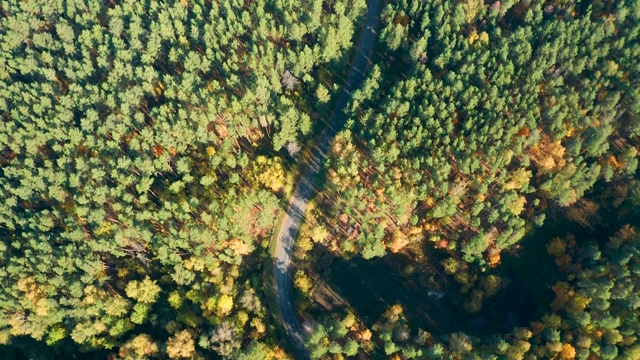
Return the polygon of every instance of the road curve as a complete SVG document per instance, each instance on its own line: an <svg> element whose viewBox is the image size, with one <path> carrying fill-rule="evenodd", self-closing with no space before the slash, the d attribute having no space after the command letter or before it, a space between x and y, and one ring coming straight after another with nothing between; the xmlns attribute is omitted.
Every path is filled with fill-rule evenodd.
<svg viewBox="0 0 640 360"><path fill-rule="evenodd" d="M359 43L346 84L336 103L326 129L322 133L313 151L311 160L305 169L298 186L291 198L277 237L274 258L274 282L277 304L286 331L298 359L310 359L309 354L305 346L304 340L292 298L292 279L291 272L292 250L295 239L308 202L314 193L313 180L314 175L319 171L330 145L338 130L344 125L345 120L343 109L351 96L351 92L361 84L369 67L373 47L381 4L381 0L370 0L363 30L360 37Z"/></svg>

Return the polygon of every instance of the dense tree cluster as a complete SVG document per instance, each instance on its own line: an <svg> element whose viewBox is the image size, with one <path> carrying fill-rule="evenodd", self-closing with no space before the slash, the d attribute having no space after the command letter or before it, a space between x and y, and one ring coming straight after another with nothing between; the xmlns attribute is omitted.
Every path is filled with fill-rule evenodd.
<svg viewBox="0 0 640 360"><path fill-rule="evenodd" d="M387 355L399 352L406 358L426 358L511 359L535 358L576 359L634 359L640 357L640 348L638 344L640 305L640 291L637 287L640 274L640 262L638 255L640 248L640 238L635 227L626 225L608 239L579 244L571 237L553 239L547 246L549 253L556 257L560 270L566 273L565 280L557 282L553 287L555 298L550 305L552 311L544 315L541 319L507 334L484 339L467 335L461 332L449 334L445 343L421 330L411 336L406 324L387 314L374 329L382 329L378 336L385 343L384 347ZM400 331L408 332L404 339L396 335Z"/></svg>
<svg viewBox="0 0 640 360"><path fill-rule="evenodd" d="M121 358L196 358L279 359L287 356L268 313L262 269L278 213L294 184L289 168L313 130L323 128L357 24L366 7L366 0L278 0L80 1L8 0L0 2L0 283L0 354L40 355L46 346L53 356L82 352ZM586 227L599 219L600 202L583 196L599 182L610 183L608 211L626 217L640 205L640 182L637 178L640 129L640 1L399 0L384 6L378 48L369 74L361 87L349 93L346 127L335 138L317 184L324 186L308 208L295 255L311 263L315 243L346 257L359 255L368 259L418 246L430 253L425 258L452 280L464 300L458 303L468 313L477 313L509 280L495 272L503 251L513 250L528 231L543 224L550 209L565 211L566 217ZM484 335L461 331L438 335L411 327L402 305L392 305L375 323L358 319L354 308L306 323L308 349L314 358L380 355L394 358L509 359L639 359L640 229L633 223L599 239L553 238L546 247L563 278L552 286L555 297L541 319L504 333ZM315 295L314 275L297 268L293 283L307 297ZM426 265L413 263L409 273Z"/></svg>
<svg viewBox="0 0 640 360"><path fill-rule="evenodd" d="M632 359L639 358L638 253L640 242L636 223L608 230L605 225L630 214L637 219L640 190L638 163L640 127L640 2L482 1L400 1L387 4L382 13L379 46L371 73L347 105L347 128L339 133L328 156L323 189L307 209L309 224L302 228L297 253L318 275L323 273L313 250L315 243L345 257L377 258L389 252L402 252L412 261L406 269L437 268L444 283L424 282L434 293L443 289L465 319L472 319L493 296L508 288L511 277L499 268L505 251L519 250L519 241L535 227L542 226L549 214L559 214L585 229L604 229L595 239L564 236L552 239L535 238L529 241L548 241L547 250L558 268L551 271L561 279L549 284L555 296L551 304L534 304L544 314L532 322L515 326L504 323L501 329L468 330L474 326L460 325L460 330L445 332L417 325L438 308L409 309L410 304L391 305L369 329L367 341L361 339L362 328L342 335L328 330L338 328L336 316L328 316L316 329L310 346L316 356L327 358L331 348L355 339L363 356L398 359ZM305 288L313 304L315 286ZM596 186L606 199L589 192ZM428 276L415 276L416 282Z"/></svg>
<svg viewBox="0 0 640 360"><path fill-rule="evenodd" d="M326 319L325 323L307 324L305 325L314 327L307 340L307 345L310 350L310 354L312 358L320 358L328 356L340 357L344 356L351 357L357 355L363 342L367 346L371 346L370 340L371 336L371 332L357 320L355 316L351 313L347 313L342 319L336 314Z"/></svg>
<svg viewBox="0 0 640 360"><path fill-rule="evenodd" d="M627 224L607 239L577 241L571 233L563 238L557 237L548 242L547 250L556 260L562 279L552 286L555 296L549 307L549 311L531 323L504 333L474 335L460 331L438 336L434 335L423 329L411 328L401 305L392 305L370 329L360 323L349 321L346 329L343 323L354 317L349 316L343 321L329 317L326 324L317 324L309 340L314 358L320 358L335 348L335 353L340 353L341 344L358 344L362 353L385 355L395 359L570 359L636 359L640 354L638 335L640 331L640 290L638 286L640 278L640 235L637 228Z"/></svg>
<svg viewBox="0 0 640 360"><path fill-rule="evenodd" d="M281 356L266 318L259 271L280 204L279 195L288 192L292 182L276 152L307 134L321 114L314 113L315 95L328 102L333 80L330 70L350 47L356 19L365 11L365 1L226 1L191 0L169 1L8 1L0 3L0 283L0 344L21 347L21 340L28 336L61 351L108 349L128 358L159 356L190 358L207 351L253 359Z"/></svg>
<svg viewBox="0 0 640 360"><path fill-rule="evenodd" d="M399 251L409 243L423 239L433 241L436 248L447 249L466 261L492 267L500 263L500 252L517 244L530 227L543 224L546 208L575 204L598 179L606 181L635 176L638 162L637 138L640 133L639 41L640 5L635 1L581 3L546 1L496 1L489 3L473 0L455 2L406 0L387 5L382 14L381 47L376 65L362 87L354 95L347 111L352 120L336 142L329 157L326 188L315 216L325 222L332 234L324 242L345 255L360 254L366 258L383 255L386 250Z"/></svg>

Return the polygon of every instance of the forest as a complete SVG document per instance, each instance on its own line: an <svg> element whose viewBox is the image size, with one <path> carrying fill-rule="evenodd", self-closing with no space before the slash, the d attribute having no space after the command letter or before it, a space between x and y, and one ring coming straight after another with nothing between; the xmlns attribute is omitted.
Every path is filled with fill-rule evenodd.
<svg viewBox="0 0 640 360"><path fill-rule="evenodd" d="M640 359L640 305L640 1L506 0L400 0L383 2L376 31L363 26L370 2L363 0L140 0L1 0L0 9L0 355L7 359L299 359L273 294L274 253L288 206L333 116L345 117L313 181L314 193L306 208L292 255L293 304L304 333L307 356L314 359ZM351 92L344 90L361 32L375 33L374 52L364 82Z"/></svg>
<svg viewBox="0 0 640 360"><path fill-rule="evenodd" d="M264 289L270 285L263 272L269 240L284 198L292 184L292 159L324 114L316 111L316 102L329 102L360 16L367 10L365 1L193 1L1 1L0 5L0 263L0 339L2 358L22 358L47 354L63 359L112 356L135 359L148 357L175 358L214 357L283 358L285 341L275 335Z"/></svg>
<svg viewBox="0 0 640 360"><path fill-rule="evenodd" d="M315 330L307 342L312 358L336 358L364 354L369 358L415 359L634 359L640 357L636 276L638 272L637 232L640 185L638 170L640 95L640 2L474 1L405 1L390 2L383 7L375 62L364 84L354 93L345 111L350 120L331 146L319 191L308 212L296 252L301 264L295 279L303 320Z"/></svg>

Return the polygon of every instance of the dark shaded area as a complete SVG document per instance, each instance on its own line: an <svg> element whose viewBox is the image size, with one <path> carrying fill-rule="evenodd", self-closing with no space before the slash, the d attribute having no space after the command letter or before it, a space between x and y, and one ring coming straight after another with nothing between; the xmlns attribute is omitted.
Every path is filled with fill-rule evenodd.
<svg viewBox="0 0 640 360"><path fill-rule="evenodd" d="M596 214L586 215L580 222L570 219L566 214L565 209L559 208L550 211L544 225L533 231L520 241L518 251L506 252L502 258L502 263L498 269L499 274L511 280L510 287L514 289L512 294L499 294L495 299L496 303L501 296L515 296L516 301L520 297L529 297L531 300L525 300L522 311L518 311L522 320L532 321L537 320L542 313L549 310L549 305L555 296L551 288L561 277L554 260L547 252L546 245L555 237L563 238L571 233L574 237L578 247L582 243L590 241L597 241L604 243L622 227L626 224L640 224L640 208L627 204L617 208L609 206L600 206ZM593 194L607 194L607 183L599 183L594 186ZM510 308L512 304L507 303L498 303L493 306ZM595 202L602 204L611 204L612 198ZM532 311L529 315L526 310Z"/></svg>
<svg viewBox="0 0 640 360"><path fill-rule="evenodd" d="M486 300L481 311L474 313L467 312L462 305L465 295L460 295L459 286L451 277L441 272L440 266L430 275L439 287L427 287L416 272L408 276L399 271L412 263L408 256L401 254L389 254L382 258L368 260L358 257L346 260L332 254L324 248L316 249L323 265L323 276L341 296L346 299L368 326L372 326L390 305L401 304L412 328L421 328L438 335L461 331L474 335L507 332L518 326L526 326L532 321L539 319L548 309L549 304L553 298L553 293L550 288L558 277L553 259L547 254L545 246L547 237L541 242L542 246L524 252L519 258L512 254L496 272L505 281L502 289L494 296ZM536 238L530 237L527 242L535 242Z"/></svg>
<svg viewBox="0 0 640 360"><path fill-rule="evenodd" d="M408 276L398 272L398 268L403 268L411 262L405 254L390 254L380 259L368 260L358 257L348 260L337 257L322 249L319 255L327 259L322 263L328 263L324 277L351 305L368 326L372 325L388 307L394 304L401 304L412 328L420 327L432 333L441 335L461 331L471 334L489 332L508 332L515 326L524 326L540 317L548 306L552 293L545 282L533 284L526 281L517 274L499 274L507 279L503 289L487 301L480 312L473 314L464 310L459 297L459 285L442 272L433 274L441 289L425 287L417 278L415 274ZM541 286L541 289L531 289L530 285ZM505 268L505 273L510 272L511 268ZM538 297L537 293L544 294ZM537 255L531 251L532 256Z"/></svg>
<svg viewBox="0 0 640 360"><path fill-rule="evenodd" d="M319 256L324 257L322 264L328 264L324 275L334 288L338 292L345 298L365 322L367 326L371 326L388 307L394 304L401 304L412 327L420 327L437 334L455 331L461 326L465 328L466 320L448 295L439 298L429 288L422 286L415 275L409 276L398 272L397 268L409 265L410 259L404 254L390 254L382 258L368 260L358 257L347 260L335 256L324 249L319 249ZM441 281L446 283L450 281L442 275Z"/></svg>
<svg viewBox="0 0 640 360"><path fill-rule="evenodd" d="M412 328L421 328L438 335L461 331L475 335L500 332L507 332L518 326L525 326L541 317L547 309L553 295L550 289L557 275L547 277L545 281L533 282L514 271L514 267L506 267L498 273L505 278L505 286L495 295L486 301L481 311L472 314L464 310L458 284L453 281L451 277L443 273L431 274L441 288L431 288L420 282L418 274L406 275L397 271L410 263L410 259L404 254L391 254L379 259L368 260L358 257L348 260L333 255L325 249L319 249L320 256L324 258L323 264L327 264L323 276L341 296L346 299L368 326L372 326L390 305L401 304ZM537 261L532 257L538 255L532 252L527 254L528 260ZM547 259L554 265L550 270L556 270L552 259Z"/></svg>
<svg viewBox="0 0 640 360"><path fill-rule="evenodd" d="M379 259L368 260L358 257L348 260L336 257L325 249L319 249L318 254L326 265L325 277L350 304L370 327L388 307L394 304L401 304L412 327L420 327L438 335L460 331L475 335L510 332L514 327L527 326L530 322L538 320L548 310L554 294L551 288L561 277L553 258L546 252L546 245L552 238L573 233L577 238L592 239L606 239L622 225L635 219L614 219L613 212L602 208L603 219L596 224L590 224L588 228L570 220L559 214L551 215L545 225L522 240L520 251L504 254L502 264L494 271L505 281L502 289L495 295L486 300L481 311L472 314L463 309L459 292L459 285L443 273L432 274L441 288L431 289L421 285L415 274L408 276L397 272L412 262L407 256L400 254L391 254ZM438 298L437 291L443 296Z"/></svg>
<svg viewBox="0 0 640 360"><path fill-rule="evenodd" d="M507 278L509 283L494 296L488 299L484 304L482 310L466 321L467 329L462 331L481 334L488 332L496 332L505 333L510 331L515 327L527 326L531 322L539 319L547 309L551 300L541 300L535 296L534 290L527 285L518 274ZM552 295L551 291L546 287L538 289L547 295Z"/></svg>
<svg viewBox="0 0 640 360"><path fill-rule="evenodd" d="M589 241L606 241L625 224L640 224L640 209L627 204L620 207L601 206L597 213L587 214L578 219L569 217L565 208L553 208L549 210L547 219L542 227L531 231L513 251L504 251L501 265L492 271L503 278L503 288L495 295L485 300L483 307L478 313L472 314L463 309L464 296L459 293L459 285L435 263L448 255L431 249L426 256L436 267L430 275L414 273L407 275L401 271L415 261L403 254L389 254L382 258L367 260L357 257L348 260L334 255L325 248L319 247L313 250L320 262L319 272L370 327L391 305L401 304L412 328L421 328L438 335L461 331L478 336L509 332L515 327L527 326L550 311L550 304L555 296L551 287L564 276L558 269L553 257L547 253L546 246L551 239L572 234L578 244ZM606 184L597 184L592 194L606 194ZM424 277L431 277L434 287L425 286ZM606 199L596 201L601 204L611 203Z"/></svg>
<svg viewBox="0 0 640 360"><path fill-rule="evenodd" d="M21 336L13 338L10 346L0 346L0 359L7 360L20 360L24 359L43 360L58 360L75 359L90 360L107 359L109 352L108 350L93 350L89 352L82 352L77 344L72 341L68 338L62 340L53 346L47 346L44 342L36 340L27 336Z"/></svg>

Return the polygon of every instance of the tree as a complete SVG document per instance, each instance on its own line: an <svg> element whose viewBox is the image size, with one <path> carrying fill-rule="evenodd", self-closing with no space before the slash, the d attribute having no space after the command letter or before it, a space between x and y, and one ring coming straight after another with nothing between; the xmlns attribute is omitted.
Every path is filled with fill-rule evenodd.
<svg viewBox="0 0 640 360"><path fill-rule="evenodd" d="M229 313L230 313L233 308L234 304L233 299L230 295L224 294L218 298L216 305L217 312L219 316L223 317Z"/></svg>
<svg viewBox="0 0 640 360"><path fill-rule="evenodd" d="M212 349L218 352L222 357L227 357L234 353L234 352L241 347L241 343L237 337L236 331L231 323L227 321L225 321L213 331L212 335L210 340Z"/></svg>
<svg viewBox="0 0 640 360"><path fill-rule="evenodd" d="M208 339L204 334L225 320L257 324L236 334L242 346L254 340L271 345L277 341L265 330L264 312L255 300L247 310L233 303L236 294L260 287L250 280L266 255L262 243L270 236L283 191L291 185L280 156L258 164L263 149L287 147L294 155L298 137L310 134L313 120L325 115L327 109L316 107L313 90L298 83L312 83L340 63L326 63L345 53L366 3L340 0L324 11L321 2L312 4L296 0L265 7L224 1L215 4L194 0L162 5L94 2L78 7L65 3L17 3L9 5L11 17L0 16L3 37L0 63L12 66L0 66L0 144L1 190L0 195L0 280L13 286L0 289L0 312L7 315L7 330L0 337L3 343L11 343L11 352L36 352L26 336L37 340L39 353L58 357L81 351L89 357L120 347L127 357L168 356L162 343L189 344L174 332L190 330L192 339ZM168 333L164 329L167 317L182 324ZM336 45L331 59L322 59L321 50ZM330 40L325 34L339 35Z"/></svg>
<svg viewBox="0 0 640 360"><path fill-rule="evenodd" d="M282 78L282 84L287 90L291 90L295 89L299 82L299 80L288 70L287 70L283 73Z"/></svg>
<svg viewBox="0 0 640 360"><path fill-rule="evenodd" d="M144 280L140 281L135 280L128 283L125 289L127 296L136 300L143 303L152 304L156 301L161 290L159 286L147 276Z"/></svg>
<svg viewBox="0 0 640 360"><path fill-rule="evenodd" d="M329 91L323 84L319 84L316 91L316 97L320 103L327 103L330 99L330 95Z"/></svg>
<svg viewBox="0 0 640 360"><path fill-rule="evenodd" d="M119 354L121 357L128 358L141 358L149 356L153 356L157 354L159 350L158 346L148 334L139 334L130 340L120 347Z"/></svg>
<svg viewBox="0 0 640 360"><path fill-rule="evenodd" d="M358 343L355 340L351 339L346 342L342 350L345 355L348 356L354 356L358 353L359 347Z"/></svg>
<svg viewBox="0 0 640 360"><path fill-rule="evenodd" d="M166 347L167 349L167 355L171 358L189 358L193 356L195 351L194 341L191 334L188 330L183 330L168 339Z"/></svg>

